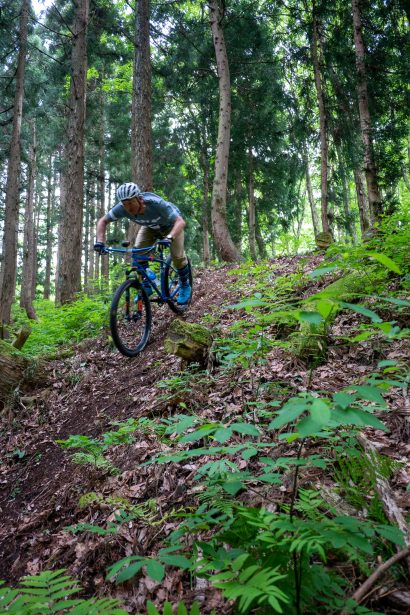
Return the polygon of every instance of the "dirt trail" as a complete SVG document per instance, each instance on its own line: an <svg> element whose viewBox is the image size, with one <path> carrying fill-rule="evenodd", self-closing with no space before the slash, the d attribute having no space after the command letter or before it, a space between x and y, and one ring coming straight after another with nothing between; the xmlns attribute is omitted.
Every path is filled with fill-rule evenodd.
<svg viewBox="0 0 410 615"><path fill-rule="evenodd" d="M96 437L114 428L111 422L143 417L169 417L186 409L209 421L225 421L242 412L244 406L256 399L249 372L241 366L229 372L221 370L185 388L184 397L178 391L158 389L155 385L163 379L178 376L181 360L164 354L163 341L174 314L164 305L154 310L151 342L141 355L132 360L123 357L102 337L79 344L73 357L49 363L49 380L45 386L22 394L11 413L0 422L0 447L3 459L0 468L0 578L12 583L25 574L35 574L44 569L66 568L85 587L85 595L115 595L132 614L142 610L147 599L169 600L175 604L180 600L200 599L207 614L213 608L228 615L230 608L219 592L208 586L192 586L180 569L168 569L163 583L156 583L144 575L125 585L116 586L105 581L106 568L128 554L155 555L164 544L164 540L179 523L178 511L195 506L198 491L193 479L200 462L140 466L154 455L171 449L151 429L138 431L139 439L131 445L114 447L109 459L119 470L118 475L74 464L69 453L55 442L75 433ZM258 369L257 378L260 383L269 383L289 396L308 391L337 391L372 373L381 359L407 361L409 350L408 339L384 345L378 340L351 345L348 340L360 322L360 315L344 312L337 317L331 332L327 363L310 371L281 347L272 347ZM222 331L237 319L247 319L247 314L220 308L241 299L231 286L234 276L228 274L231 266L196 272L194 301L185 319L198 323L205 315L216 316L217 327ZM404 510L410 508L410 494L405 490L408 479L410 451L408 425L403 418L404 391L395 391L389 397L390 412L387 418L391 433L377 432L377 450L403 463L392 482L400 505ZM118 502L131 502L134 512L140 507L142 516L123 526L117 535L100 536L89 532L76 534L65 531L65 527L81 522L104 526L119 506ZM275 260L272 277L318 268L322 257L316 256L282 258ZM257 494L240 496L250 505L264 505L269 501L284 502L291 492L267 485ZM306 485L318 484L324 477L318 474L305 476ZM301 298L317 290L310 284L301 289ZM89 498L81 507L79 499Z"/></svg>
<svg viewBox="0 0 410 615"><path fill-rule="evenodd" d="M75 356L67 360L52 362L49 367L50 381L45 389L39 388L23 397L23 401L15 407L13 420L5 427L0 442L6 462L0 466L0 579L12 580L34 569L28 561L33 534L46 526L59 528L71 523L72 506L77 503L83 471L71 463L68 454L54 442L74 434L81 434L95 437L109 430L112 420L121 421L164 409L156 401L160 394L153 384L179 370L180 360L164 353L163 341L170 323L176 316L165 306L155 308L151 338L148 346L141 355L133 359L125 358L103 340L90 340L80 345ZM216 310L228 297L226 283L228 266L208 272L196 271L194 300L185 320L197 323L203 315ZM39 544L47 544L48 540L43 536ZM32 397L30 405L25 406L27 397ZM74 502L67 501L73 494Z"/></svg>

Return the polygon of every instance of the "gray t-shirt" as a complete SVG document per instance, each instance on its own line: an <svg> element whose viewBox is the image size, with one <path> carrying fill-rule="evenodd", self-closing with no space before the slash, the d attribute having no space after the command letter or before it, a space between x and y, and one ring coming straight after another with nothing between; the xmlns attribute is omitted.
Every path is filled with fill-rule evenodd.
<svg viewBox="0 0 410 615"><path fill-rule="evenodd" d="M170 202L166 201L156 194L149 192L143 192L139 194L143 198L145 205L145 211L143 214L133 215L128 213L123 206L122 202L118 202L106 215L106 219L110 221L114 221L125 217L135 222L140 225L148 227L155 230L166 231L173 226L177 217L181 217L181 213L177 207Z"/></svg>

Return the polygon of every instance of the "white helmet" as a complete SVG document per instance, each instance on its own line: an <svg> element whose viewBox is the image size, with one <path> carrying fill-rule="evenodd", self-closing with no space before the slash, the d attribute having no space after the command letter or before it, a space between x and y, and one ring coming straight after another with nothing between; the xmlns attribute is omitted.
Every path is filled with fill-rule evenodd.
<svg viewBox="0 0 410 615"><path fill-rule="evenodd" d="M117 198L121 201L129 199L139 195L141 191L138 185L134 183L130 182L121 185L117 190Z"/></svg>

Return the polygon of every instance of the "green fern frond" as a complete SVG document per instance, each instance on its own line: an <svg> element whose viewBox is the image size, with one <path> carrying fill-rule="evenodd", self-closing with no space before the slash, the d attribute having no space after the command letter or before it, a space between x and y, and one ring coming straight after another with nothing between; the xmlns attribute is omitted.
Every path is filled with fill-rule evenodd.
<svg viewBox="0 0 410 615"><path fill-rule="evenodd" d="M25 577L21 580L19 589L12 589L0 584L0 615L10 614L15 615L54 615L60 613L71 613L71 615L126 615L126 611L119 608L118 600L104 598L100 599L73 599L69 597L79 592L80 588L75 580L65 574L64 569L55 571L44 571L38 575Z"/></svg>

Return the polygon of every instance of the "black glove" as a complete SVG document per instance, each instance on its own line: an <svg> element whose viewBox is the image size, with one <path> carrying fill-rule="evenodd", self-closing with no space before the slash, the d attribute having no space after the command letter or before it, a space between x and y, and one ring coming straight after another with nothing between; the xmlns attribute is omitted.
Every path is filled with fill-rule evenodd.
<svg viewBox="0 0 410 615"><path fill-rule="evenodd" d="M96 242L94 245L94 251L100 254L101 255L105 253L106 253L106 247L104 242Z"/></svg>
<svg viewBox="0 0 410 615"><path fill-rule="evenodd" d="M163 245L161 246L167 247L171 246L173 239L173 237L164 237L166 238L159 239L157 243L159 244L157 245Z"/></svg>

